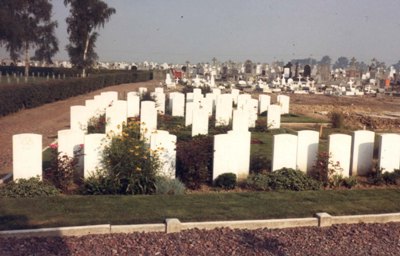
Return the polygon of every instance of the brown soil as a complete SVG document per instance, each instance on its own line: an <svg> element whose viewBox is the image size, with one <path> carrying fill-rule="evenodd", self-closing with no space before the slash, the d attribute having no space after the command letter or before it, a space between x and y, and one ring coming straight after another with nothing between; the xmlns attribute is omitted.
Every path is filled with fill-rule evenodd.
<svg viewBox="0 0 400 256"><path fill-rule="evenodd" d="M147 87L152 90L159 85L159 81L138 82L140 83L123 84L109 87L86 94L60 101L48 104L32 109L23 110L11 115L0 117L0 140L1 144L0 151L0 173L6 173L12 171L12 137L14 134L27 133L35 133L43 135L43 147L47 146L56 139L58 130L67 129L69 128L70 113L70 106L77 105L84 105L86 99L92 99L96 95L104 91L118 91L120 99L130 91L137 91L139 87Z"/></svg>
<svg viewBox="0 0 400 256"><path fill-rule="evenodd" d="M55 140L58 132L56 131L69 128L69 110L71 105L83 105L85 100L93 98L94 95L104 91L118 91L122 99L127 92L136 90L140 87L149 87L150 90L159 85L159 81L150 81L137 83L113 86L98 90L91 93L52 103L36 108L23 110L17 113L4 117L0 117L0 174L12 171L12 135L22 133L35 133L43 135L43 146L45 147ZM345 123L349 126L357 129L364 128L380 131L384 130L387 131L400 132L400 97L391 97L387 96L383 97L363 96L353 97L345 96L339 97L319 95L304 95L290 94L290 108L292 113L298 113L329 120L328 113L332 111L342 111L345 115ZM276 102L276 95L272 95L272 103Z"/></svg>
<svg viewBox="0 0 400 256"><path fill-rule="evenodd" d="M355 255L399 255L400 249L400 223L378 224L336 225L331 227L321 228L314 227L273 230L266 229L248 230L221 228L208 231L195 229L172 234L158 233L137 233L127 234L93 235L78 237L56 237L4 238L0 238L0 255L130 255Z"/></svg>

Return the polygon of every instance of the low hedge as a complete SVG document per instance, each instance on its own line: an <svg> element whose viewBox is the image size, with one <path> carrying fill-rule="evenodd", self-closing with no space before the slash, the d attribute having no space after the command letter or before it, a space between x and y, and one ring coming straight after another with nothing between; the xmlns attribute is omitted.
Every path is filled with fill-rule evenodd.
<svg viewBox="0 0 400 256"><path fill-rule="evenodd" d="M37 107L44 104L54 102L83 94L109 86L125 83L137 82L151 80L153 74L149 71L126 71L124 72L120 72L92 75L86 78L72 78L64 80L52 80L37 84L9 85L0 86L0 116L4 116L18 111L24 109Z"/></svg>

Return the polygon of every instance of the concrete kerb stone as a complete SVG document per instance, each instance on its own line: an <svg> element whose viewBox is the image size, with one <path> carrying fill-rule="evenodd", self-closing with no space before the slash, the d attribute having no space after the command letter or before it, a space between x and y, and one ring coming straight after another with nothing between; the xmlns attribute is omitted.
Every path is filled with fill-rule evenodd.
<svg viewBox="0 0 400 256"><path fill-rule="evenodd" d="M0 237L8 237L61 236L81 236L93 234L127 233L140 232L158 232L173 233L191 229L202 229L209 230L217 228L246 229L262 229L260 228L276 229L302 227L328 227L337 224L377 223L400 222L400 213L377 214L363 215L337 216L333 216L324 212L315 214L315 217L303 218L276 219L264 220L219 221L207 222L188 222L182 223L176 218L169 218L165 220L165 223L153 224L123 225L110 225L110 224L86 226L64 227L19 230L12 230L0 231Z"/></svg>
<svg viewBox="0 0 400 256"><path fill-rule="evenodd" d="M66 227L45 228L35 229L18 230L4 231L0 231L0 237L28 237L33 236L37 237L62 236L81 236L95 234L109 234L111 229L111 224L105 224L103 225L80 226Z"/></svg>
<svg viewBox="0 0 400 256"><path fill-rule="evenodd" d="M164 224L139 224L135 225L112 225L111 228L110 232L113 233L125 233L144 232L146 233L151 232L166 232L166 225Z"/></svg>

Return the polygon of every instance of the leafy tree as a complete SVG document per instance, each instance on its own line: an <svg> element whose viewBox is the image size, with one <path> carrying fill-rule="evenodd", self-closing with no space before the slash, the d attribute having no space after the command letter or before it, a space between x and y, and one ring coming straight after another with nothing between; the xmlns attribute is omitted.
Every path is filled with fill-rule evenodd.
<svg viewBox="0 0 400 256"><path fill-rule="evenodd" d="M326 56L323 56L319 63L319 64L324 65L330 65L331 63L331 59L328 55L324 55Z"/></svg>
<svg viewBox="0 0 400 256"><path fill-rule="evenodd" d="M52 5L49 0L0 0L0 6L2 6L0 12L0 45L5 47L9 53L12 60L16 61L23 53L25 57L25 76L29 75L29 63L30 59L29 54L29 49L36 49L35 58L42 61L51 62L51 58L58 50L58 41L54 34L54 30L57 25L56 21L51 21Z"/></svg>
<svg viewBox="0 0 400 256"><path fill-rule="evenodd" d="M64 4L70 7L70 15L66 20L68 26L67 31L69 35L69 43L66 48L70 57L70 60L72 64L82 70L82 76L86 77L86 69L90 67L94 64L98 57L94 50L96 41L99 35L96 30L104 26L106 22L108 22L112 14L113 14L117 11L113 8L109 7L106 3L100 0L64 0Z"/></svg>
<svg viewBox="0 0 400 256"><path fill-rule="evenodd" d="M335 69L339 68L344 69L348 67L349 63L349 62L348 58L341 56L343 57L339 57L335 63L333 64L333 68Z"/></svg>

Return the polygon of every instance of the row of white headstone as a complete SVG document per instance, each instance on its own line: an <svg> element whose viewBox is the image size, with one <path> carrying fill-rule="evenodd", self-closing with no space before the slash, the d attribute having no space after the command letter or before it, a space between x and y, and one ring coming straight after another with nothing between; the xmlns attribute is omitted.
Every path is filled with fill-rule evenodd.
<svg viewBox="0 0 400 256"><path fill-rule="evenodd" d="M344 177L351 175L366 175L372 167L375 133L370 131L354 131L353 136L342 134L333 134L329 136L329 152L331 156L331 164L339 163L340 169L333 167ZM272 170L277 170L284 167L288 168L299 169L305 172L309 172L315 162L319 144L318 131L299 131L297 135L287 134L274 135L273 150ZM234 173L240 178L244 178L249 174L251 132L245 131L230 131L226 134L222 134L214 136L214 154L213 179L223 173L230 172ZM84 144L84 178L88 177L97 169L101 169L102 163L102 151L108 142L107 136L103 134L85 134L81 131L67 130L58 131L58 152L73 157L78 149ZM42 135L34 134L19 134L13 136L13 175L14 179L42 176ZM160 174L170 177L175 179L176 145L176 136L164 131L158 130L150 135L150 148L154 151L158 151L161 163ZM378 166L386 173L400 168L400 134L379 134L379 159Z"/></svg>
<svg viewBox="0 0 400 256"><path fill-rule="evenodd" d="M353 132L352 136L344 134L333 134L329 136L329 147L330 161L329 168L334 169L336 173L345 177L352 175L358 175L363 176L368 174L372 170L375 138L375 133L371 131L360 130ZM287 134L274 135L273 142L273 148L272 171L286 167L300 170L309 173L315 163L318 151L319 141L319 133L315 131L299 131L297 135ZM387 134L378 134L379 142L379 146L378 167L384 172L392 172L396 169L400 169L400 134L385 133Z"/></svg>

